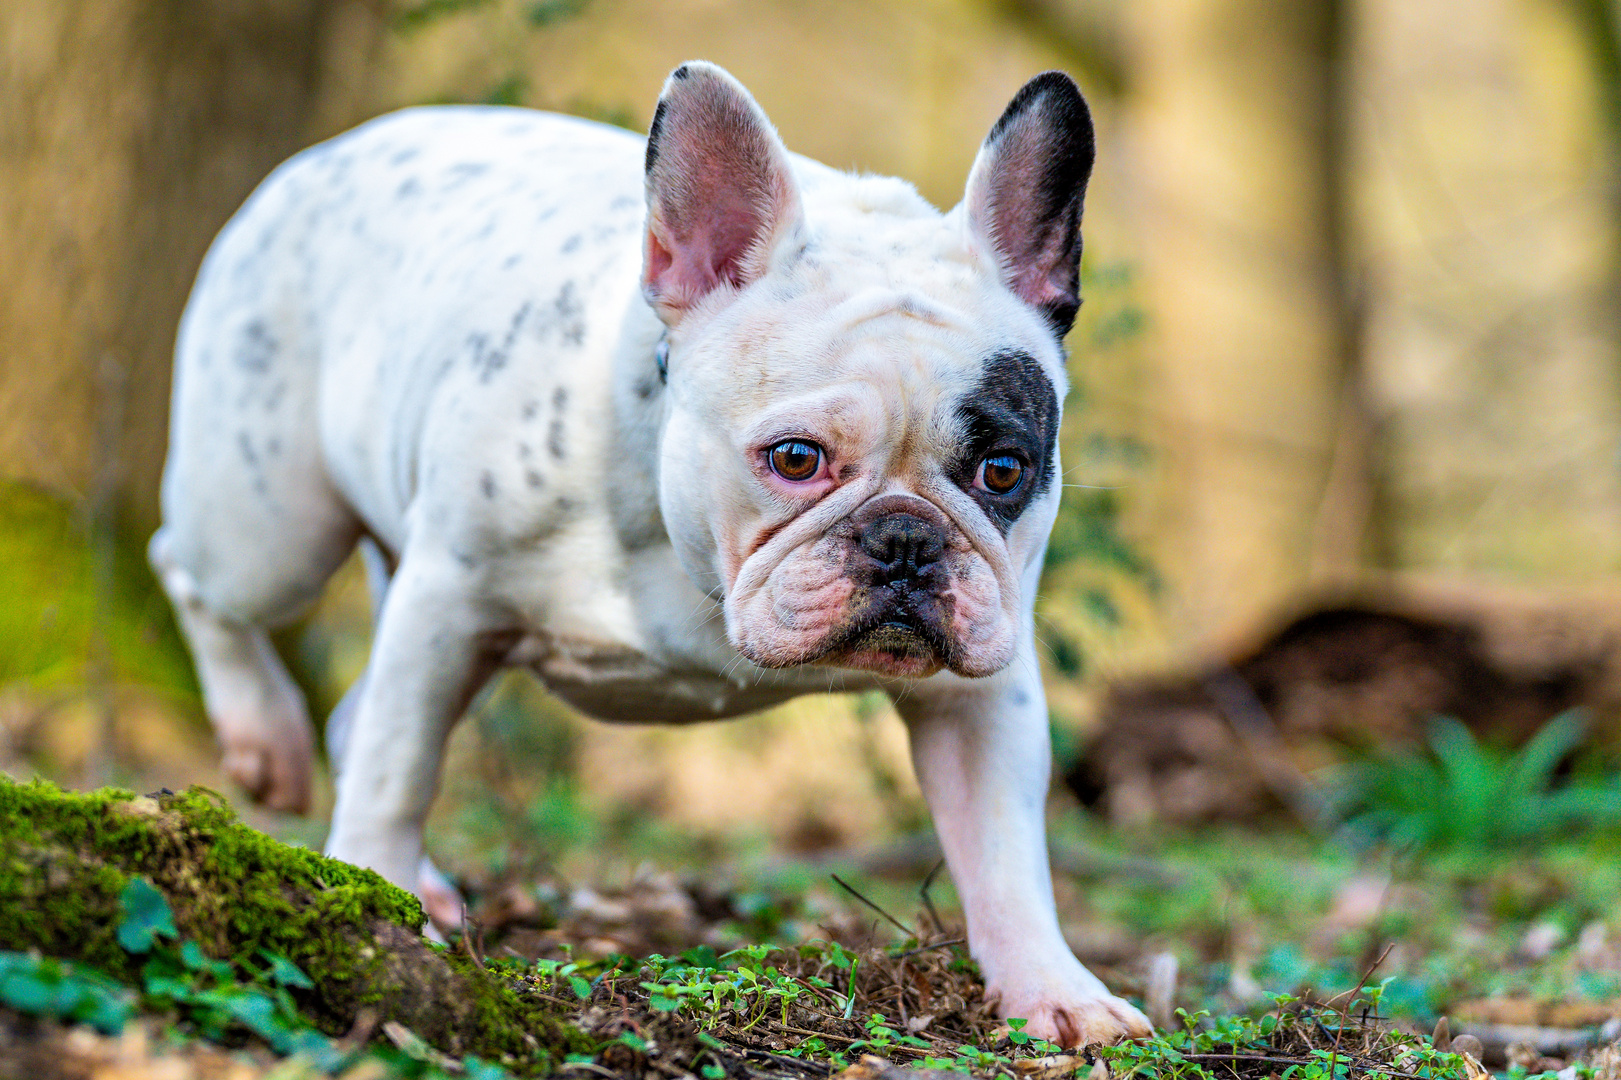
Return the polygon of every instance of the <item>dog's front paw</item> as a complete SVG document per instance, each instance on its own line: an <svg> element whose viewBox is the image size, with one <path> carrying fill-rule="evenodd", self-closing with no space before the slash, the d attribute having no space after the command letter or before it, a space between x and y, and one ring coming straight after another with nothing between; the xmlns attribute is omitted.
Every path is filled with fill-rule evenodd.
<svg viewBox="0 0 1621 1080"><path fill-rule="evenodd" d="M433 931L446 932L463 928L465 909L465 902L459 890L429 858L423 856L418 867L417 892ZM430 935L442 940L442 935L430 931Z"/></svg>
<svg viewBox="0 0 1621 1080"><path fill-rule="evenodd" d="M271 809L291 813L305 813L309 807L313 783L314 745L308 724L289 724L276 727L236 725L216 720L224 771L247 791L254 800Z"/></svg>
<svg viewBox="0 0 1621 1080"><path fill-rule="evenodd" d="M999 994L998 1014L1004 1018L1025 1018L1028 1022L1022 1030L1029 1035L1049 1041L1067 1049L1098 1045L1110 1045L1126 1040L1150 1038L1154 1029L1144 1014L1123 999L1111 995L1099 984L1095 991L1079 988L1060 990L1050 987L1036 987L1025 991L1005 990Z"/></svg>

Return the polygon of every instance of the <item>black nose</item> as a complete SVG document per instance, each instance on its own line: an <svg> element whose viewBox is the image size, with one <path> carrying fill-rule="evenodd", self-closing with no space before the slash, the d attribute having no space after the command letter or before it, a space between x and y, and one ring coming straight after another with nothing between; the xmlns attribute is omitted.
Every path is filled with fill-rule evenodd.
<svg viewBox="0 0 1621 1080"><path fill-rule="evenodd" d="M892 513L861 528L859 539L862 550L878 564L879 577L885 583L917 578L941 559L943 552L943 537L938 527L918 517L905 513Z"/></svg>

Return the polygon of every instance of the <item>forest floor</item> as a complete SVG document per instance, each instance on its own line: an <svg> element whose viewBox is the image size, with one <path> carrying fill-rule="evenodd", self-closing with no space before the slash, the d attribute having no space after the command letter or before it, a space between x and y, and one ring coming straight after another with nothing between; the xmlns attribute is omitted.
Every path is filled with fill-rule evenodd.
<svg viewBox="0 0 1621 1080"><path fill-rule="evenodd" d="M592 864L621 868L593 879L516 861L461 876L470 927L448 947L577 1027L584 1039L550 1063L559 1075L717 1080L791 1077L883 1080L898 1067L1009 1076L1320 1078L1482 1076L1479 1064L1502 1076L1621 1077L1621 846L1612 838L1528 848L1402 856L1299 832L1230 829L1132 834L1103 829L1071 807L1055 809L1052 849L1062 923L1075 952L1116 991L1146 1007L1161 1029L1155 1041L1075 1056L1039 1044L985 1010L975 970L963 947L953 892L927 836L799 860L737 850L645 860L636 844ZM530 1070L530 1062L493 1063L443 1054L403 1025L360 1011L349 1028L304 1042L200 1006L184 993L146 984L116 1025L50 1020L38 987L73 982L36 968L0 970L0 1076L123 1080L463 1076L484 1080Z"/></svg>

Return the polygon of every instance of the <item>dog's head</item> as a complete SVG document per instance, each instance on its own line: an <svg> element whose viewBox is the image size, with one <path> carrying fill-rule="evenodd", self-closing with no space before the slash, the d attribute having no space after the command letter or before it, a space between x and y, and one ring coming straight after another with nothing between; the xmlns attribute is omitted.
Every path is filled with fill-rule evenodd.
<svg viewBox="0 0 1621 1080"><path fill-rule="evenodd" d="M943 216L900 180L845 176L790 155L745 88L712 64L690 63L674 71L658 104L648 139L644 292L668 330L668 410L659 452L660 507L685 569L700 586L722 595L730 642L749 660L766 668L818 663L918 678L946 668L966 677L993 674L1012 660L1032 598L1027 595L1055 513L1060 487L1057 440L1065 382L1061 340L1078 310L1079 223L1094 150L1089 112L1073 81L1057 71L1036 77L1016 95L978 152L961 205Z"/></svg>

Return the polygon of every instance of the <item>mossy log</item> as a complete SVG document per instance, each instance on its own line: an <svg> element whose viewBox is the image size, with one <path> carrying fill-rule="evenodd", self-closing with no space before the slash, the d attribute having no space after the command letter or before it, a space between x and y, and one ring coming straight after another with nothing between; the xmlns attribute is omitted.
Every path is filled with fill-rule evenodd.
<svg viewBox="0 0 1621 1080"><path fill-rule="evenodd" d="M132 876L144 876L166 896L182 938L196 941L207 954L245 969L261 965L260 949L281 954L300 966L315 984L298 1002L316 1024L333 1035L348 1032L363 1009L400 1023L443 1052L544 1069L568 1050L589 1048L585 1037L520 980L490 971L466 957L437 947L421 936L424 914L416 898L373 873L275 840L239 822L221 797L200 788L145 797L112 788L78 795L40 781L22 784L0 778L0 949L38 949L42 954L79 960L134 984L141 963L117 942L121 895Z"/></svg>

